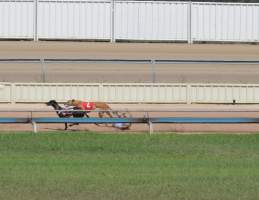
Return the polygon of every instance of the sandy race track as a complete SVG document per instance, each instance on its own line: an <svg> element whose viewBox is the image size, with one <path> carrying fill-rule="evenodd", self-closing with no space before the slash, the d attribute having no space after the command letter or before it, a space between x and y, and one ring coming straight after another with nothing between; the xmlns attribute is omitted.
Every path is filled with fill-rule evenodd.
<svg viewBox="0 0 259 200"><path fill-rule="evenodd" d="M186 44L130 43L103 43L71 42L55 42L3 41L0 44L0 58L109 58L132 59L204 59L249 60L259 60L259 45L239 44ZM195 83L259 83L259 65L207 65L209 64L197 65L176 64L172 65L155 65L156 78L156 82L161 83L186 83L190 82ZM152 82L151 66L147 65L129 65L79 64L75 65L67 64L45 64L46 76L46 82ZM174 117L181 116L192 117L259 117L259 112L216 112L220 110L236 111L238 110L247 111L259 111L259 105L184 105L176 104L170 105L166 104L150 105L138 104L137 105L129 104L121 105L113 104L112 109L149 109L176 110L173 112L153 112L149 114L152 116L170 116ZM153 126L155 131L175 131L182 132L219 131L224 132L228 131L249 132L254 132L259 131L259 125L255 124L239 124L233 125L213 124L157 124ZM41 64L14 64L0 63L0 82L42 82ZM15 116L31 116L30 112L8 112L6 111L25 110L33 110L42 109L48 111L53 111L43 104L17 104L13 105L9 104L0 104L0 110L5 112L0 112L0 117ZM113 128L108 128L98 127L94 125L79 125L70 129L75 130L98 131L119 131ZM32 130L32 126L28 124L11 125L9 124L0 124L0 130ZM43 131L62 130L64 124L43 124L38 127ZM132 125L131 131L148 131L148 126L142 124ZM55 112L34 112L32 116L55 116ZM133 116L143 116L144 112L132 112ZM178 112L181 110L190 110L190 112ZM193 111L216 111L214 112L195 112Z"/></svg>
<svg viewBox="0 0 259 200"><path fill-rule="evenodd" d="M199 59L254 60L259 60L259 45L237 44L184 44L132 43L118 43L114 44L108 43L65 42L16 42L0 42L0 58L99 58L142 59ZM44 65L46 73L46 82L78 82L82 83L87 82L151 82L153 81L152 66L147 64L49 64ZM159 83L191 83L259 83L259 65L247 65L203 64L199 65L185 64L168 64L160 65L156 64L154 68L156 77L155 81ZM18 64L14 64L0 63L0 82L4 81L8 82L42 82L42 72L41 65L36 63Z"/></svg>
<svg viewBox="0 0 259 200"><path fill-rule="evenodd" d="M259 105L194 105L172 104L111 104L112 109L123 109L134 110L131 114L135 117L143 117L146 112L134 112L137 110L161 110L164 112L150 112L149 115L153 117L160 117L164 116L171 117L259 117L259 109ZM193 132L197 133L204 132L224 132L249 133L259 132L259 124L154 124L154 131L186 133ZM43 104L17 104L13 105L9 104L0 104L0 117L30 117L31 113L27 110L42 111L47 111L45 112L33 112L32 117L55 117L56 115L51 108L46 106ZM70 130L77 131L94 131L99 132L103 131L108 132L120 132L116 129L111 127L100 127L90 124L81 124L77 126L70 127ZM32 131L32 125L28 124L0 124L0 131ZM63 124L38 124L39 131L58 131L63 130L64 126ZM129 131L124 131L125 133L132 132L148 132L148 126L145 124L134 124ZM19 111L26 110L26 112L13 112L11 111ZM91 113L90 116L96 116L96 113ZM198 111L210 111L208 112L196 112ZM175 112L165 112L169 110ZM221 111L230 111L228 112L219 112ZM258 112L252 112L257 110Z"/></svg>

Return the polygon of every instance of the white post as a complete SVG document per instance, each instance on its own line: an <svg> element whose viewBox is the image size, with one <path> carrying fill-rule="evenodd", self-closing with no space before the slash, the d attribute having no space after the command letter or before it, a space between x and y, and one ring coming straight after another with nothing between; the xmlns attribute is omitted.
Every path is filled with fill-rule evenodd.
<svg viewBox="0 0 259 200"><path fill-rule="evenodd" d="M98 90L98 101L104 101L103 92L103 83L99 83Z"/></svg>
<svg viewBox="0 0 259 200"><path fill-rule="evenodd" d="M34 41L38 41L38 0L34 0L34 18L33 22L34 34Z"/></svg>
<svg viewBox="0 0 259 200"><path fill-rule="evenodd" d="M42 78L42 82L45 83L46 81L46 70L44 62L44 58L41 58L40 60L41 64Z"/></svg>
<svg viewBox="0 0 259 200"><path fill-rule="evenodd" d="M187 104L191 104L192 102L192 93L191 84L186 84L186 102Z"/></svg>
<svg viewBox="0 0 259 200"><path fill-rule="evenodd" d="M187 16L187 31L188 43L191 44L193 43L192 36L192 1L189 1L188 5Z"/></svg>
<svg viewBox="0 0 259 200"><path fill-rule="evenodd" d="M115 0L111 0L111 4L110 15L110 24L111 22L110 27L111 30L110 31L111 36L110 34L110 42L113 43L115 42Z"/></svg>
<svg viewBox="0 0 259 200"><path fill-rule="evenodd" d="M11 104L15 104L16 100L16 95L15 94L16 88L15 83L11 83L10 94L10 102Z"/></svg>
<svg viewBox="0 0 259 200"><path fill-rule="evenodd" d="M149 134L151 135L153 132L153 123L150 121L149 114L148 112L145 112L144 117L147 121L147 124L149 128Z"/></svg>
<svg viewBox="0 0 259 200"><path fill-rule="evenodd" d="M32 121L33 128L33 132L35 133L39 132L37 130L37 125L35 121Z"/></svg>
<svg viewBox="0 0 259 200"><path fill-rule="evenodd" d="M150 120L148 121L149 127L149 134L152 135L153 133L153 124Z"/></svg>
<svg viewBox="0 0 259 200"><path fill-rule="evenodd" d="M152 74L152 83L156 83L156 77L155 64L155 60L151 60L151 64Z"/></svg>

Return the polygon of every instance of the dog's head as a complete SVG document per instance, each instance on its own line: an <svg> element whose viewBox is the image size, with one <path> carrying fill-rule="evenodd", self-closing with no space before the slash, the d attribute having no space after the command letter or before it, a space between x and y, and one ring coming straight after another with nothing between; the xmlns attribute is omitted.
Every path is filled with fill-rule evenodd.
<svg viewBox="0 0 259 200"><path fill-rule="evenodd" d="M68 100L65 104L69 106L77 106L81 104L83 102L79 100L71 99L73 100Z"/></svg>
<svg viewBox="0 0 259 200"><path fill-rule="evenodd" d="M50 106L58 102L54 101L56 100L51 100L45 104L48 106Z"/></svg>

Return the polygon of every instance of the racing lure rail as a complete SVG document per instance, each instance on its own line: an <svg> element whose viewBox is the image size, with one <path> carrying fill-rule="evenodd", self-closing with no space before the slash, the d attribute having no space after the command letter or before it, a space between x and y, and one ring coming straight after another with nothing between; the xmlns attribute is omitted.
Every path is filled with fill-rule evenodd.
<svg viewBox="0 0 259 200"><path fill-rule="evenodd" d="M235 118L231 117L227 118L209 118L187 117L150 117L142 117L120 118L95 118L97 117L89 118L69 118L47 117L43 117L35 118L31 117L11 118L0 118L0 124L11 123L22 123L26 124L31 123L33 126L33 132L37 133L37 123L41 124L42 123L78 123L91 124L120 123L145 123L149 125L149 133L152 134L153 132L153 123L187 123L220 124L227 124L250 123L259 123L259 118Z"/></svg>

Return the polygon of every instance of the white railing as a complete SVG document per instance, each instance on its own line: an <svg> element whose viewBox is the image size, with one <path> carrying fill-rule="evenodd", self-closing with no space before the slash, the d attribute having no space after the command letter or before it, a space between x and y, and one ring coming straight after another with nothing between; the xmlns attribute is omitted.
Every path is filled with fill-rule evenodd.
<svg viewBox="0 0 259 200"><path fill-rule="evenodd" d="M141 83L86 83L82 84L76 83L5 83L0 83L0 102L7 103L20 103L24 102L31 103L31 102L40 103L49 101L50 99L54 99L60 102L64 102L70 99L84 99L90 101L103 101L113 103L188 103L186 104L195 103L259 103L259 84L179 84L163 83L159 84Z"/></svg>
<svg viewBox="0 0 259 200"><path fill-rule="evenodd" d="M212 2L208 3L194 2L142 1L126 1L104 0L99 1L89 0L82 0L78 1L72 0L0 0L0 38L3 39L49 39L53 40L57 39L74 40L95 40L118 41L122 40L161 41L184 41L189 43L202 41L225 42L259 42L259 4L231 3L218 3Z"/></svg>

